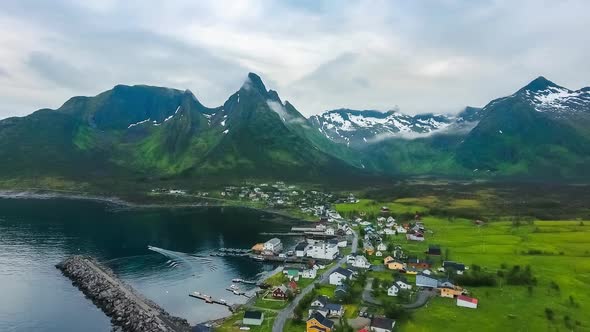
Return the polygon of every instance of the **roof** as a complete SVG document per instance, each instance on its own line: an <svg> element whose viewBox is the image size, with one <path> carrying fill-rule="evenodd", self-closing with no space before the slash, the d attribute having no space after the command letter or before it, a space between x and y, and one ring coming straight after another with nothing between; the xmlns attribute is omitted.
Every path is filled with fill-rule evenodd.
<svg viewBox="0 0 590 332"><path fill-rule="evenodd" d="M287 292L287 287L283 285L280 285L273 289L273 292L277 290L279 290L283 292Z"/></svg>
<svg viewBox="0 0 590 332"><path fill-rule="evenodd" d="M261 311L249 310L244 312L244 319L262 319L263 315L263 314Z"/></svg>
<svg viewBox="0 0 590 332"><path fill-rule="evenodd" d="M395 324L395 320L389 319L390 318L379 317L375 317L371 322L371 327L375 327L378 328L391 330Z"/></svg>
<svg viewBox="0 0 590 332"><path fill-rule="evenodd" d="M459 271L465 270L465 264L455 262L451 261L444 261L443 263L443 267L447 268L452 268L456 270L461 270Z"/></svg>
<svg viewBox="0 0 590 332"><path fill-rule="evenodd" d="M306 242L301 242L297 244L295 248L296 251L300 251L305 250L306 247L307 249L308 243Z"/></svg>
<svg viewBox="0 0 590 332"><path fill-rule="evenodd" d="M457 298L457 300L460 300L473 303L474 304L478 304L478 299L474 298L471 298L463 295L459 295Z"/></svg>
<svg viewBox="0 0 590 332"><path fill-rule="evenodd" d="M331 274L338 273L347 277L347 278L351 276L352 276L353 273L354 272L348 269L345 269L341 267L339 267Z"/></svg>
<svg viewBox="0 0 590 332"><path fill-rule="evenodd" d="M338 286L337 286L334 292L336 293L337 292L345 292L347 291L347 287L344 285L340 285Z"/></svg>
<svg viewBox="0 0 590 332"><path fill-rule="evenodd" d="M268 244L277 245L281 243L280 239L276 238L273 238L269 240L266 243Z"/></svg>
<svg viewBox="0 0 590 332"><path fill-rule="evenodd" d="M321 295L323 296L318 296L314 302L317 301L321 303L322 305L323 306L324 306L329 303L328 300L329 300L327 296L325 296Z"/></svg>
<svg viewBox="0 0 590 332"><path fill-rule="evenodd" d="M315 319L321 324L331 329L334 325L334 322L328 319L320 313L316 311L316 312L313 313L308 320Z"/></svg>
<svg viewBox="0 0 590 332"><path fill-rule="evenodd" d="M342 307L342 305L333 303L327 303L324 307L330 311L341 311Z"/></svg>

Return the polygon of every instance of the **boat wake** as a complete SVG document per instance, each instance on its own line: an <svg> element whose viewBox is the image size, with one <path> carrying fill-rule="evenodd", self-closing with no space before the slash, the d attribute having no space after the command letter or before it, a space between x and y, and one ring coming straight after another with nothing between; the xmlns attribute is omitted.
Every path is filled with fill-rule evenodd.
<svg viewBox="0 0 590 332"><path fill-rule="evenodd" d="M170 259L166 263L167 266L171 268L177 268L183 265L189 268L193 274L198 270L200 270L204 267L211 271L217 270L217 266L215 265L213 260L209 257L194 254L190 254L181 252L174 251L152 246L148 246L148 249L155 252L160 254Z"/></svg>

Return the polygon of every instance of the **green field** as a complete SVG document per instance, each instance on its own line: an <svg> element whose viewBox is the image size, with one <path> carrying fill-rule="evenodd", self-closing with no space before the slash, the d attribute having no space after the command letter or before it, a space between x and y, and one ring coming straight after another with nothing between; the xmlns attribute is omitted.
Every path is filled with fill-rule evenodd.
<svg viewBox="0 0 590 332"><path fill-rule="evenodd" d="M335 209L339 212L344 215L356 214L360 212L364 212L368 215L374 216L379 215L382 207L387 206L390 210L392 214L411 214L417 212L423 213L429 210L423 206L406 203L392 202L379 202L368 199L362 199L357 203L343 203L335 205Z"/></svg>
<svg viewBox="0 0 590 332"><path fill-rule="evenodd" d="M499 284L494 287L467 287L473 296L479 299L479 306L476 310L457 307L454 300L445 298L435 298L425 307L414 311L408 321L398 323L399 331L585 331L590 331L590 292L587 287L590 282L590 221L534 221L523 223L503 221L491 221L482 226L475 226L472 220L457 218L426 216L423 221L428 231L423 243L408 241L402 235L390 237L387 241L399 244L412 255L422 257L429 244L440 245L444 253L448 254L449 259L470 265L477 264L484 270L495 274L503 264L507 266L519 265L523 267L529 265L538 281L535 287L502 285L502 279L498 278ZM382 204L362 200L360 203L339 205L337 209L343 213L347 211L377 211ZM476 201L458 200L454 205L458 208L478 206ZM397 204L409 204L411 210L415 209L416 200L396 200ZM386 280L392 278L389 272L378 272L376 277ZM435 258L435 267L440 264L441 258ZM549 316L546 309L553 313Z"/></svg>

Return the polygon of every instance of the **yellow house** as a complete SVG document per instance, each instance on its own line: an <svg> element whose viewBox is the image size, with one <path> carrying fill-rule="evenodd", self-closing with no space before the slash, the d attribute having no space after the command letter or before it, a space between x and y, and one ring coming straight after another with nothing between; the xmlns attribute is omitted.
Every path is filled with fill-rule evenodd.
<svg viewBox="0 0 590 332"><path fill-rule="evenodd" d="M331 332L334 326L334 322L328 319L319 312L315 311L310 317L307 321L306 326L306 332Z"/></svg>
<svg viewBox="0 0 590 332"><path fill-rule="evenodd" d="M440 288L440 295L441 297L454 298L454 297L462 294L462 290L461 289L445 288Z"/></svg>
<svg viewBox="0 0 590 332"><path fill-rule="evenodd" d="M384 265L386 265L390 262L396 260L393 257L389 256L383 259L384 263Z"/></svg>
<svg viewBox="0 0 590 332"><path fill-rule="evenodd" d="M405 269L404 264L400 262L396 261L390 261L390 262L386 264L388 268L388 269L393 270L401 270Z"/></svg>
<svg viewBox="0 0 590 332"><path fill-rule="evenodd" d="M372 248L365 248L365 252L369 255L373 255L374 251L374 249Z"/></svg>

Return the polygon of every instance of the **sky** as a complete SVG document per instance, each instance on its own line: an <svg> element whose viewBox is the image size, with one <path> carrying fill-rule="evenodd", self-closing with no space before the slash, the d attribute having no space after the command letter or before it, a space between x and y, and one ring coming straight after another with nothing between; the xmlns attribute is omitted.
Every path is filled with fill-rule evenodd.
<svg viewBox="0 0 590 332"><path fill-rule="evenodd" d="M78 95L95 95L118 84L146 84L191 90L204 105L212 107L220 105L241 86L250 71L259 74L269 88L277 90L283 100L288 100L307 116L338 108L390 110L397 108L406 113L455 113L467 106L483 106L492 99L511 94L541 74L559 85L575 89L590 85L590 0L536 1L471 0L409 1L230 0L126 1L104 0L1 0L0 8L0 118L25 115L41 108L57 108L69 98Z"/></svg>

